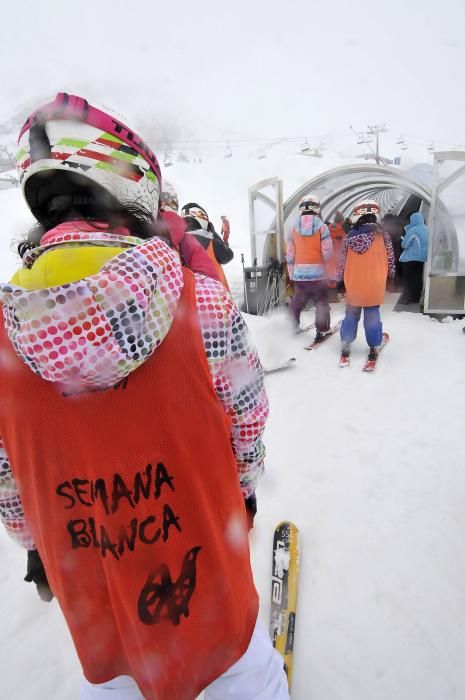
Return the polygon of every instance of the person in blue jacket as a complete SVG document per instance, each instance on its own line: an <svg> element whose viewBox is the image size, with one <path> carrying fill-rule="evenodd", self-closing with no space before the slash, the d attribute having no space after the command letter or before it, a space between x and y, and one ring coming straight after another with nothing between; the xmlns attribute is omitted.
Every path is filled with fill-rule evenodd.
<svg viewBox="0 0 465 700"><path fill-rule="evenodd" d="M406 234L402 239L401 246L403 251L400 257L400 262L403 263L403 277L404 287L401 301L404 303L419 303L423 287L423 269L428 253L428 244L429 232L427 227L424 222L424 217L420 212L416 212L410 215L410 224L405 227Z"/></svg>

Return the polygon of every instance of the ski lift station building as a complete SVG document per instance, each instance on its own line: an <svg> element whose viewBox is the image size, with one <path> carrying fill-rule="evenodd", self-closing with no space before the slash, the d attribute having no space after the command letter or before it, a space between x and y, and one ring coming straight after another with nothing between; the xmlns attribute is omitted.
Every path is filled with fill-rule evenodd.
<svg viewBox="0 0 465 700"><path fill-rule="evenodd" d="M418 211L423 213L430 232L428 257L425 269L424 313L433 314L465 314L465 151L435 152L433 165L420 164L408 170L386 165L358 164L343 166L327 171L308 181L296 190L287 200L283 201L282 181L276 178L261 181L249 188L250 233L252 258L263 271L273 262L284 262L285 240L298 212L298 204L305 195L313 193L320 197L323 220L331 219L337 210L349 217L353 205L365 197L379 202L383 214L391 213L399 216L407 223L411 213ZM247 268L246 273L253 275L252 268Z"/></svg>

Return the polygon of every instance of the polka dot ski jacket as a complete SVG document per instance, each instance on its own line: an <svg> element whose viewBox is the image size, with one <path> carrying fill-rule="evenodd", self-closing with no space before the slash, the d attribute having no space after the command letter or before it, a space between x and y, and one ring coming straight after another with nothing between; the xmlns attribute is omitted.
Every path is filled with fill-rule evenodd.
<svg viewBox="0 0 465 700"><path fill-rule="evenodd" d="M183 286L183 275L178 253L157 237L144 241L123 233L110 232L107 227L80 222L71 222L59 226L42 237L41 246L26 253L23 268L16 273L9 284L0 284L0 301L5 328L18 356L37 374L45 380L84 390L113 386L126 377L154 353L169 331ZM263 371L256 351L249 343L245 322L229 294L219 282L195 272L195 293L202 337L214 388L225 411L231 418L231 443L237 462L238 476L245 499L251 495L263 470L264 449L262 435L268 413L268 404L263 382ZM29 549L34 548L4 446L0 434L0 517L8 533L20 544ZM0 365L0 373L8 370Z"/></svg>

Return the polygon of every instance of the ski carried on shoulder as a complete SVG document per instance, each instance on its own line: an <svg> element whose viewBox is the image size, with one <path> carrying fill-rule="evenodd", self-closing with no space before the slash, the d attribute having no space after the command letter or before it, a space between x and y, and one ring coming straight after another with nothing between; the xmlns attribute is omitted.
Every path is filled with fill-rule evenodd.
<svg viewBox="0 0 465 700"><path fill-rule="evenodd" d="M375 370L380 353L385 346L389 342L390 338L389 334L384 332L382 335L382 340L381 344L378 349L376 359L367 359L362 369L365 372L371 372Z"/></svg>
<svg viewBox="0 0 465 700"><path fill-rule="evenodd" d="M340 321L332 327L319 341L314 341L310 344L304 347L305 349L310 351L316 349L320 346L329 338L338 332L342 323Z"/></svg>
<svg viewBox="0 0 465 700"><path fill-rule="evenodd" d="M268 374L284 369L294 366L296 359L295 357L292 357L287 360L281 363L274 365L270 367L264 367L264 370L265 374Z"/></svg>
<svg viewBox="0 0 465 700"><path fill-rule="evenodd" d="M295 632L297 597L300 563L300 537L298 528L291 522L283 521L277 525L274 533L273 546L271 599L270 622L270 634L273 645L283 658L289 689L291 688L293 665L294 637Z"/></svg>

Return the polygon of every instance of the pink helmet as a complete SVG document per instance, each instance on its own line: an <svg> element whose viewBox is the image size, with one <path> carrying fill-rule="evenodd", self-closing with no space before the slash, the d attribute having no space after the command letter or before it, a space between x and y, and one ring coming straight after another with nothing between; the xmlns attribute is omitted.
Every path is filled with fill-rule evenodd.
<svg viewBox="0 0 465 700"><path fill-rule="evenodd" d="M152 151L138 135L109 110L92 106L83 98L59 92L54 100L35 111L26 121L20 132L18 140L17 167L23 195L34 216L40 221L52 198L85 190L98 191L100 197L103 189L108 194L110 202L140 204L156 217L158 211L161 186L161 174L158 162Z"/></svg>

